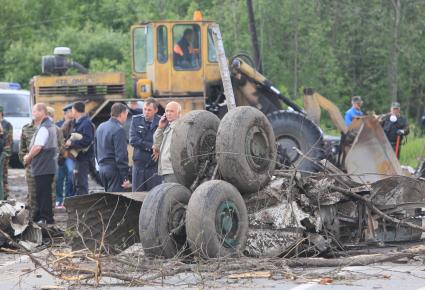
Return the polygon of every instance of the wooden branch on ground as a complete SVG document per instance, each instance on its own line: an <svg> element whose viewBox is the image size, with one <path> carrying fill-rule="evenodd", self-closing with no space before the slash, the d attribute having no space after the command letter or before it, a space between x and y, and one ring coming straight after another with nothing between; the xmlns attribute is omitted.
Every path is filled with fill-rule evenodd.
<svg viewBox="0 0 425 290"><path fill-rule="evenodd" d="M328 258L307 258L287 259L286 264L290 267L332 267L355 266L363 266L372 264L385 262L394 261L404 258L411 258L415 256L421 255L425 255L425 246L421 245L406 249L400 252L379 254L360 255L356 256L349 257L326 259Z"/></svg>

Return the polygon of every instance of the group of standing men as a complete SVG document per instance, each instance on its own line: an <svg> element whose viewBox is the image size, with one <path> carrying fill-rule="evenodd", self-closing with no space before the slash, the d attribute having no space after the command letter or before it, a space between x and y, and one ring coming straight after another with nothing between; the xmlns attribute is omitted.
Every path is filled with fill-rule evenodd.
<svg viewBox="0 0 425 290"><path fill-rule="evenodd" d="M32 110L33 121L23 127L22 131L20 151L19 155L26 169L26 179L28 184L29 198L32 218L35 222L50 224L54 223L53 210L54 197L51 192L56 191L56 205L62 207L65 187L65 197L88 194L88 177L90 167L94 167L96 157L99 167L100 179L107 192L119 192L128 190L132 187L132 191L147 191L164 181L168 182L176 181L171 164L170 148L172 131L174 127L174 121L180 117L181 106L176 102L171 102L166 106L164 116L158 117L158 102L151 98L144 102L143 113L134 115L131 122L129 139L123 127L128 117L128 107L121 103L113 104L111 108L111 119L101 124L97 130L85 112L85 105L80 101L64 107L64 119L55 124L53 119L54 110L42 103L35 104ZM133 160L132 184L130 183L127 145L129 140L130 145L134 147Z"/></svg>
<svg viewBox="0 0 425 290"><path fill-rule="evenodd" d="M380 123L386 135L388 140L393 148L398 159L400 156L400 151L403 139L403 138L409 134L409 129L407 119L401 115L400 110L400 102L393 102L390 108L390 112L380 117ZM356 96L351 99L352 106L345 114L345 123L348 128L356 117L364 116L364 114L361 109L363 102L360 96Z"/></svg>
<svg viewBox="0 0 425 290"><path fill-rule="evenodd" d="M133 191L148 191L162 182L177 182L171 164L171 156L170 152L171 142L171 137L175 122L180 117L181 107L177 102L172 102L168 103L165 109L165 114L161 117L157 116L158 108L158 104L155 99L150 98L144 101L143 114L137 114L138 112L134 110L131 112L136 113L132 118L130 127L129 140L130 145L134 148L133 154L132 185L128 179L129 168L128 163L127 140L126 133L123 126L127 119L128 113L128 109L125 105L118 103L114 104L111 109L111 118L107 121L99 125L95 135L95 151L96 159L99 165L99 171L101 180L106 192L119 192L124 191L131 187Z"/></svg>
<svg viewBox="0 0 425 290"><path fill-rule="evenodd" d="M53 201L52 193L54 188L56 189L57 205L61 207L63 200L63 190L65 182L65 195L68 196L88 194L88 176L89 164L94 158L92 145L94 140L94 127L89 118L85 113L85 103L77 102L64 108L64 118L63 122L54 123L54 110L42 103L35 104L32 110L33 121L23 127L22 132L19 156L26 169L26 178L28 186L29 198L32 219L39 223L54 224L53 211ZM56 186L53 185L56 180Z"/></svg>

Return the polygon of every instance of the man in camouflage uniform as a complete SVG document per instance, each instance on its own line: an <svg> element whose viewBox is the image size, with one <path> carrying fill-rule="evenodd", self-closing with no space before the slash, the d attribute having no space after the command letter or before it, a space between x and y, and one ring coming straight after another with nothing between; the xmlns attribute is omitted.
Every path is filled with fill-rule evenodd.
<svg viewBox="0 0 425 290"><path fill-rule="evenodd" d="M9 193L8 180L8 168L11 154L12 150L13 138L13 128L11 124L12 123L10 123L4 119L4 110L3 106L0 106L0 122L3 129L3 135L5 139L5 141L2 154L3 159L1 164L3 168L3 181L4 199L7 199Z"/></svg>
<svg viewBox="0 0 425 290"><path fill-rule="evenodd" d="M29 149L31 141L36 130L36 126L34 124L34 120L32 122L23 126L22 131L20 142L19 158L23 165L24 163L23 159L25 155L29 153ZM31 218L33 221L38 208L36 200L35 183L34 178L31 173L30 167L26 165L25 169L25 173L28 189L28 202L30 206Z"/></svg>

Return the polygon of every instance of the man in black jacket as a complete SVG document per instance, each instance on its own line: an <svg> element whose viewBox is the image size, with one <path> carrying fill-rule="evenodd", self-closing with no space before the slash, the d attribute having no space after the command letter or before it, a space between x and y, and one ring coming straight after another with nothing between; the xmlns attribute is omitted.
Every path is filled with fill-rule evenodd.
<svg viewBox="0 0 425 290"><path fill-rule="evenodd" d="M403 138L403 137L408 135L409 129L407 119L400 114L400 103L394 101L391 106L390 113L386 114L381 121L381 125L391 145L395 151L398 159L400 155L400 150Z"/></svg>
<svg viewBox="0 0 425 290"><path fill-rule="evenodd" d="M127 107L123 104L119 103L114 103L111 108L111 118L107 121L99 125L95 138L95 151L96 159L99 165L100 178L106 192L122 192L131 187L128 177L129 170L128 163L127 142L126 133L122 126L127 119L128 111Z"/></svg>
<svg viewBox="0 0 425 290"><path fill-rule="evenodd" d="M85 113L85 104L82 102L75 102L72 107L72 114L75 120L75 124L71 136L65 144L66 149L74 153L74 158L76 159L74 171L74 177L75 195L81 195L88 194L88 178L90 163L93 157L94 127L89 117Z"/></svg>
<svg viewBox="0 0 425 290"><path fill-rule="evenodd" d="M156 100L152 98L150 98L144 101L143 114L136 115L132 117L130 129L130 144L134 147L133 157L132 180L132 191L148 191L157 185L161 183L161 178L157 175L158 166L157 162L152 159L152 155L153 135L158 126L160 117L156 114L158 110L158 104Z"/></svg>

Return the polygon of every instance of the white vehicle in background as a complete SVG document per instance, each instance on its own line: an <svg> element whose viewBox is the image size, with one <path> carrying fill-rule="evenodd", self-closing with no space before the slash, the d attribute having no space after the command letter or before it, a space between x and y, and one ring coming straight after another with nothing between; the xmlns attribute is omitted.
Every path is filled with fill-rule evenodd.
<svg viewBox="0 0 425 290"><path fill-rule="evenodd" d="M18 156L22 128L25 124L30 123L32 119L31 112L32 103L30 96L30 92L27 90L22 90L20 85L18 83L14 83L0 82L0 106L3 106L5 119L11 123L13 127L13 144L12 149L11 164L15 166L20 164Z"/></svg>

